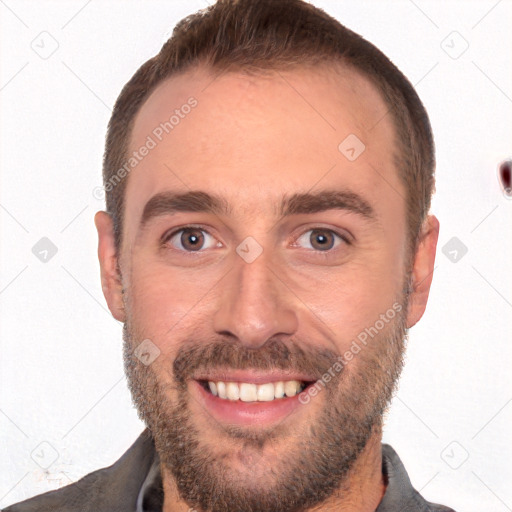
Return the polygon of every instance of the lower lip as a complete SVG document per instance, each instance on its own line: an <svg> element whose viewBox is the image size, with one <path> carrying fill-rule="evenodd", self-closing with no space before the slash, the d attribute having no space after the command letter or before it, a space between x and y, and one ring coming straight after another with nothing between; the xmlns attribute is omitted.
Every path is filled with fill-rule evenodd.
<svg viewBox="0 0 512 512"><path fill-rule="evenodd" d="M299 393L293 397L287 397L265 402L244 402L240 400L232 400L219 398L208 391L197 381L192 381L195 390L199 395L200 401L211 415L220 422L241 425L267 425L282 421L294 412L301 407L306 406L299 401Z"/></svg>

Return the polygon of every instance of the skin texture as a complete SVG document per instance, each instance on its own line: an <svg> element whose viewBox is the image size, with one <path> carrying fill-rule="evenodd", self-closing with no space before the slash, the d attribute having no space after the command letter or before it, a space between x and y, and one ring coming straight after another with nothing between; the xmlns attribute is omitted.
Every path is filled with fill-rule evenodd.
<svg viewBox="0 0 512 512"><path fill-rule="evenodd" d="M247 75L237 71L216 76L204 68L193 69L160 84L143 105L135 121L130 150L141 147L155 128L193 95L198 105L133 168L127 181L123 247L116 253L111 219L105 211L96 213L103 292L113 316L124 323L124 356L129 385L140 416L152 430L161 459L165 496L164 511L187 511L191 507L219 512L226 510L375 510L387 485L381 474L381 419L401 369L404 337L425 311L432 275L440 222L432 215L426 219L411 273L406 272L405 190L393 165L394 129L389 115L381 119L388 108L370 82L351 71L329 67ZM237 368L308 370L317 377L350 348L353 340L397 303L401 309L317 396L271 428L256 424L236 429L213 419L204 408L191 379L192 369ZM374 223L351 211L337 209L279 217L279 205L284 195L346 188L364 197L376 213ZM230 205L231 213L180 212L152 218L141 232L138 227L147 200L161 191L189 192L193 189L219 195ZM186 252L181 233L164 243L162 236L192 224L203 231L205 249ZM355 134L366 145L364 152L352 163L337 148L349 134ZM234 249L250 235L264 250L251 264L243 260ZM161 352L148 367L133 356L133 349L148 338ZM327 250L312 244L311 230L319 228L335 246ZM325 229L348 237L348 243Z"/></svg>

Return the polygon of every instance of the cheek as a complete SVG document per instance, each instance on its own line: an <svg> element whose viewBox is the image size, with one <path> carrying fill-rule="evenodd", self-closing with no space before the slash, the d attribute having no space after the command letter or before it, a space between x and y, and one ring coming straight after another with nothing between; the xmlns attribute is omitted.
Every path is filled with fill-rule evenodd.
<svg viewBox="0 0 512 512"><path fill-rule="evenodd" d="M323 304L321 318L331 327L332 331L338 335L337 340L339 352L343 352L358 335L367 327L374 324L375 320L379 318L379 314L387 310L392 304L392 295L389 291L384 289L385 284L381 282L378 287L372 280L363 281L354 274L341 281L339 291L331 294Z"/></svg>
<svg viewBox="0 0 512 512"><path fill-rule="evenodd" d="M316 324L321 327L326 326L323 330L328 336L332 337L338 351L343 352L359 334L379 320L381 314L385 314L400 296L403 277L400 254L391 247L373 247L363 250L360 255L340 267L332 268L315 273L305 273L294 277L296 294L302 301L298 305L303 311L303 324ZM288 280L292 278L288 273Z"/></svg>
<svg viewBox="0 0 512 512"><path fill-rule="evenodd" d="M209 306L208 291L214 288L215 279L210 279L202 272L200 278L180 269L171 269L160 264L141 263L133 264L131 276L130 303L130 312L139 332L156 343L162 352L167 353L182 339L191 334L200 321L204 323L205 307Z"/></svg>

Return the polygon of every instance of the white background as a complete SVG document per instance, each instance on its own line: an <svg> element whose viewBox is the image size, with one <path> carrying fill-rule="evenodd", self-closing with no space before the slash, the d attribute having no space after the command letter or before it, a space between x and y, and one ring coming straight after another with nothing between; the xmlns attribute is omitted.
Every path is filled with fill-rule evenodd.
<svg viewBox="0 0 512 512"><path fill-rule="evenodd" d="M205 0L156 2L102 1L34 2L5 0L0 1L2 64L0 79L2 187L0 201L2 262L0 284L1 330L0 473L0 507L71 482L92 471L115 462L144 429L131 403L123 372L121 326L109 313L101 291L93 214L104 206L91 192L101 184L101 162L107 122L121 88L143 62L158 52L177 20L208 5ZM437 190L431 210L442 222L430 301L423 319L411 330L407 361L398 393L387 417L384 439L394 447L405 464L414 486L428 499L452 506L459 511L512 511L511 427L512 305L512 201L505 198L497 182L496 164L512 154L512 2L491 0L446 2L428 0L363 2L317 0L313 2L382 49L415 85L431 117L437 148ZM58 253L45 264L35 257L31 248L44 236L57 246ZM466 245L469 251L454 264L441 249L454 236ZM49 50L53 44L59 47L47 60L40 57L32 47ZM44 465L56 459L45 471L36 462L38 453Z"/></svg>

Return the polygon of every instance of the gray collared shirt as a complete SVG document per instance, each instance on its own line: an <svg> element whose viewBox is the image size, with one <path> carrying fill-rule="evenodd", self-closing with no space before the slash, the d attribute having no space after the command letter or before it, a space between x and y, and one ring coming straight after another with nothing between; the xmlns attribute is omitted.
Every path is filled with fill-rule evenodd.
<svg viewBox="0 0 512 512"><path fill-rule="evenodd" d="M162 512L163 502L163 491L159 460L150 431L146 428L134 443L117 462L110 466L91 473L74 483L60 489L42 494L5 508L4 512ZM389 444L382 444L382 471L388 483L384 497L375 512L454 512L451 508L427 502L412 486L405 469L397 454Z"/></svg>

